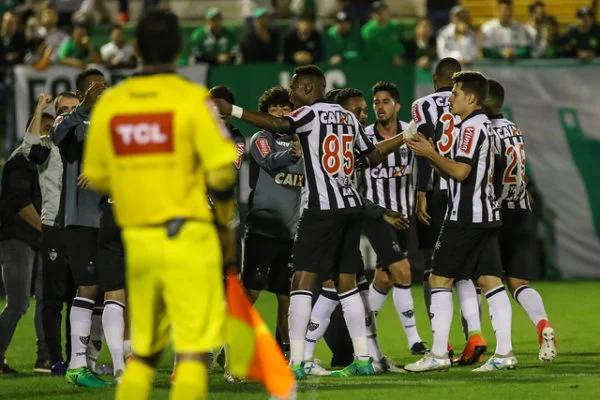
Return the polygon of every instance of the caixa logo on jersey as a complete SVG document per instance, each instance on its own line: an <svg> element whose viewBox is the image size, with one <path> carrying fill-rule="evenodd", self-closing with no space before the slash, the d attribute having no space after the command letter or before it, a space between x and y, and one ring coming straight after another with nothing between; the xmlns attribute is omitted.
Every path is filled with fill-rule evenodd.
<svg viewBox="0 0 600 400"><path fill-rule="evenodd" d="M409 172L405 165L400 166L372 168L370 172L371 177L375 179L391 179L400 177L405 175Z"/></svg>
<svg viewBox="0 0 600 400"><path fill-rule="evenodd" d="M274 179L277 184L285 186L289 186L300 187L304 186L304 175L284 172L280 172L275 175Z"/></svg>
<svg viewBox="0 0 600 400"><path fill-rule="evenodd" d="M119 115L113 117L110 123L113 146L116 154L120 156L147 154L172 153L174 148L173 131L173 113L147 113L149 114Z"/></svg>

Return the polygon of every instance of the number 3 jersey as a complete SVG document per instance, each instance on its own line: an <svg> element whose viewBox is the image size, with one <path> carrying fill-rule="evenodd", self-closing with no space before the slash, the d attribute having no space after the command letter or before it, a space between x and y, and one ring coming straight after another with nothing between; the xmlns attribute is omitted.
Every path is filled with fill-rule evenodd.
<svg viewBox="0 0 600 400"><path fill-rule="evenodd" d="M526 158L522 133L519 129L516 124L507 119L501 114L498 114L490 116L496 156L494 178L495 192L498 204L504 209L527 210L531 209L526 187L527 181L525 173L526 163Z"/></svg>
<svg viewBox="0 0 600 400"><path fill-rule="evenodd" d="M296 110L286 117L291 124L290 134L298 134L302 146L308 199L307 209L313 213L338 214L356 212L363 208L363 203L357 189L354 174L355 164L354 153L367 154L374 150L374 145L365 138L363 129L353 114L339 105L323 101L318 101L309 106L305 106Z"/></svg>
<svg viewBox="0 0 600 400"><path fill-rule="evenodd" d="M383 162L376 166L365 168L362 177L362 183L361 188L365 197L377 205L386 209L401 212L405 217L409 217L413 214L415 200L413 178L413 163L414 159L412 151L404 144L397 150L389 154ZM372 124L365 129L365 134L368 140L374 145L385 139L378 133L377 124ZM402 121L397 121L398 127L396 132L403 132L409 125Z"/></svg>
<svg viewBox="0 0 600 400"><path fill-rule="evenodd" d="M501 225L501 218L494 191L494 159L495 153L493 135L490 128L491 122L482 110L476 110L456 126L452 135L453 159L457 162L468 164L472 169L466 179L460 181L452 177L448 177L448 206L444 224L468 225L475 224L482 226L496 226Z"/></svg>

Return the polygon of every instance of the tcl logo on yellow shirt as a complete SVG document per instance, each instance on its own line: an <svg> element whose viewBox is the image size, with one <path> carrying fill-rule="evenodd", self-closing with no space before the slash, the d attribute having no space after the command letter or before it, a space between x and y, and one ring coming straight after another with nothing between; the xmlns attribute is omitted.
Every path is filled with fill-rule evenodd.
<svg viewBox="0 0 600 400"><path fill-rule="evenodd" d="M172 153L174 148L173 143L173 113L153 113L151 114L119 115L113 117L110 124L114 150L116 154L121 156L145 154L168 153Z"/></svg>

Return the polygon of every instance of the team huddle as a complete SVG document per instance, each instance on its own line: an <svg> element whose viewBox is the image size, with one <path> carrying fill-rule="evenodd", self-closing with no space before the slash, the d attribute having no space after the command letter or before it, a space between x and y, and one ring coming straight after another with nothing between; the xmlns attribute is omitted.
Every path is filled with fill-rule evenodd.
<svg viewBox="0 0 600 400"><path fill-rule="evenodd" d="M71 347L67 381L82 386L106 386L94 372L95 358L88 348L103 339L94 337L92 322L98 294L104 292L103 325L118 384L117 399L148 398L162 350L171 342L177 355L172 399L204 398L213 350L223 344L224 308L222 270L239 265L235 182L245 144L229 122L234 117L263 129L253 136L249 144L251 192L243 242L242 281L252 302L265 290L278 295L277 337L297 380L309 375L346 377L384 372L422 372L483 363L474 372L514 369L517 364L511 341L512 307L502 279L537 328L540 360L552 361L556 355L555 337L539 293L528 285L531 278L531 208L526 187L524 140L519 128L501 114L505 94L501 84L473 71L462 71L457 59L440 59L433 74L435 92L413 102L411 122L399 121L400 95L393 82L377 82L371 90L376 122L366 127L368 108L366 95L353 87L326 92L325 75L316 65L296 68L289 90L276 86L261 94L257 112L235 106L232 92L221 86L208 91L175 75L173 62L181 45L179 22L171 12L149 12L138 25L137 44L144 63L142 73L108 90L101 71L88 69L77 77L77 93L62 93L55 101L56 116L42 113L52 98L42 94L22 152L37 164L42 195L42 237L51 267L48 282L61 283L71 274L77 289L70 313ZM426 260L425 297L433 335L432 347L428 350L418 332L411 289L411 268L408 258L408 227L416 220L419 243ZM377 335L376 317L390 291L412 354L423 357L401 368L381 352ZM448 340L453 315L452 284L458 292L466 342L464 349L456 358ZM482 362L487 346L481 331L481 293L488 301L497 347L486 363ZM374 281L367 281L359 243L364 232L378 256ZM325 370L314 357L315 344L324 337L332 350L336 371ZM60 334L53 334L52 364L61 364ZM60 317L45 323L47 332L60 332ZM68 290L62 287L54 300L60 307ZM64 251L67 261L58 270L54 261ZM130 344L133 355L125 368L124 358ZM127 338L131 321L131 343Z"/></svg>

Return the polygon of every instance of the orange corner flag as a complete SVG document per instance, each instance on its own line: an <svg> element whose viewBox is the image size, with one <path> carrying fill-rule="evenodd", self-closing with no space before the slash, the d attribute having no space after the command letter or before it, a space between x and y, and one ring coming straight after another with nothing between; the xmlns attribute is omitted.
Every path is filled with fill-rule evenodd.
<svg viewBox="0 0 600 400"><path fill-rule="evenodd" d="M239 279L235 273L229 272L226 287L226 296L228 307L228 313L226 335L226 342L229 347L227 364L229 370L234 376L247 378L261 382L272 395L282 399L290 398L294 389L295 380L278 345L257 311L252 305L245 292Z"/></svg>

